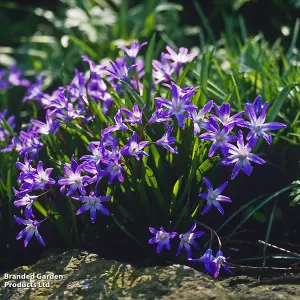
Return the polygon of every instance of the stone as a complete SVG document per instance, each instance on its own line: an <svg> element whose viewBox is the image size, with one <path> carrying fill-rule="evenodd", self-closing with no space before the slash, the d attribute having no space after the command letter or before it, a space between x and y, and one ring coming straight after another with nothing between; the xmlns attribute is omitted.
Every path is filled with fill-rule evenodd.
<svg viewBox="0 0 300 300"><path fill-rule="evenodd" d="M0 276L0 299L18 300L23 299L65 299L83 300L110 299L128 300L151 299L176 300L181 299L198 300L256 299L272 299L299 300L300 290L299 285L286 284L270 285L252 285L258 280L244 276L233 277L223 280L213 280L207 275L187 266L177 264L162 266L139 268L127 263L101 259L95 254L77 250L72 250L60 254L56 254L43 259L31 266L23 266ZM22 279L18 280L4 279L10 275L27 275L29 279ZM14 285L22 283L32 285L32 287L12 287Z"/></svg>

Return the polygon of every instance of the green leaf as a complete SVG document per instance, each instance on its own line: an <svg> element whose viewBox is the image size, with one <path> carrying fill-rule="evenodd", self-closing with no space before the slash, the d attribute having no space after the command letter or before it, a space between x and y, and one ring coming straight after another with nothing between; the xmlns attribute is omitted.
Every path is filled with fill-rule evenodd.
<svg viewBox="0 0 300 300"><path fill-rule="evenodd" d="M237 226L236 226L234 230L230 231L232 232L227 236L226 240L223 244L229 240L231 236L235 234L239 228L241 228L245 222L261 208L275 198L281 194L293 188L293 186L288 186L274 193L268 197L263 201L255 206L242 221L241 220Z"/></svg>
<svg viewBox="0 0 300 300"><path fill-rule="evenodd" d="M288 95L294 86L296 84L292 83L290 84L289 84L281 91L272 105L267 117L267 121L269 122L273 122L276 118L282 107Z"/></svg>
<svg viewBox="0 0 300 300"><path fill-rule="evenodd" d="M47 212L43 206L41 205L39 201L34 201L33 204L38 211L45 217L47 217Z"/></svg>
<svg viewBox="0 0 300 300"><path fill-rule="evenodd" d="M145 192L144 181L139 179L137 181L137 189L142 201L145 210L149 215L150 213L150 209L149 202L146 191Z"/></svg>
<svg viewBox="0 0 300 300"><path fill-rule="evenodd" d="M156 12L168 11L173 10L181 11L183 10L183 6L178 4L172 3L162 3L158 5L155 9Z"/></svg>
<svg viewBox="0 0 300 300"><path fill-rule="evenodd" d="M147 52L145 58L145 73L143 81L143 95L144 103L148 106L146 107L152 108L154 104L154 101L152 101L152 62L155 44L156 33L152 37L148 46Z"/></svg>
<svg viewBox="0 0 300 300"><path fill-rule="evenodd" d="M194 64L198 57L196 56L184 69L177 83L178 86L181 86L189 71Z"/></svg>
<svg viewBox="0 0 300 300"><path fill-rule="evenodd" d="M173 188L171 203L170 208L170 212L171 214L174 204L174 203L178 195L179 190L181 186L183 178L183 176L181 176L176 182Z"/></svg>
<svg viewBox="0 0 300 300"><path fill-rule="evenodd" d="M155 167L158 169L161 169L159 168L160 162L160 155L157 149L155 144L153 144L153 142L149 136L144 132L144 134L147 140L151 143L149 147L153 157L155 163Z"/></svg>
<svg viewBox="0 0 300 300"><path fill-rule="evenodd" d="M120 213L127 219L131 221L134 221L134 218L125 207L118 202L117 205L116 205Z"/></svg>
<svg viewBox="0 0 300 300"><path fill-rule="evenodd" d="M98 107L97 103L88 95L87 96L89 104L91 107L94 114L98 119L99 123L105 124L107 121L107 120L102 111L101 107ZM102 102L99 102L99 106L100 104Z"/></svg>
<svg viewBox="0 0 300 300"><path fill-rule="evenodd" d="M122 80L120 80L124 86L125 88L132 96L137 103L141 110L144 105L145 104L143 99L131 85L126 82ZM146 121L148 121L148 119L144 114Z"/></svg>
<svg viewBox="0 0 300 300"><path fill-rule="evenodd" d="M197 12L199 15L201 21L203 25L203 26L207 32L208 35L212 42L213 40L214 44L216 43L216 39L211 26L210 27L210 23L208 19L205 15L201 7L197 0L193 0L193 3L195 7Z"/></svg>
<svg viewBox="0 0 300 300"><path fill-rule="evenodd" d="M290 47L289 48L287 58L288 56L288 60L290 60L293 54L293 48L294 50L297 46L296 47L298 36L299 38L300 23L300 19L298 18L297 17L293 33L293 35Z"/></svg>
<svg viewBox="0 0 300 300"><path fill-rule="evenodd" d="M275 213L277 205L277 200L274 205L269 219L268 226L265 239L265 243L269 243L269 238L270 236L273 223ZM266 257L266 253L267 245L265 244L264 247L263 252L264 258ZM264 216L266 220L266 216L264 214ZM264 260L264 265L265 263L265 258Z"/></svg>
<svg viewBox="0 0 300 300"><path fill-rule="evenodd" d="M118 227L123 231L131 238L140 246L143 248L144 248L143 244L135 237L134 236L134 235L129 232L125 227L115 216L116 215L111 215L111 216L116 224L117 224Z"/></svg>
<svg viewBox="0 0 300 300"><path fill-rule="evenodd" d="M217 156L215 156L213 157L208 159L203 162L200 166L198 170L199 170L201 175L205 174L208 171L221 159Z"/></svg>
<svg viewBox="0 0 300 300"><path fill-rule="evenodd" d="M148 186L152 188L157 198L159 205L162 210L162 214L165 210L165 208L164 199L162 195L157 181L153 171L152 170L149 166L145 165L146 174L145 175L145 179Z"/></svg>
<svg viewBox="0 0 300 300"><path fill-rule="evenodd" d="M127 39L128 33L127 29L128 15L128 0L123 0L121 1L120 14L119 21L120 37L123 39Z"/></svg>
<svg viewBox="0 0 300 300"><path fill-rule="evenodd" d="M191 185L197 169L197 165L199 164L200 158L201 147L199 147L199 139L196 135L194 138L194 144L193 148L191 165L189 168L189 173L187 181L185 184L185 187L183 192L180 198L175 202L173 206L177 208L180 207L181 203L183 202L185 198L188 194L191 189Z"/></svg>
<svg viewBox="0 0 300 300"><path fill-rule="evenodd" d="M88 45L80 39L76 37L71 35L72 36L68 36L70 41L77 45L86 53L93 59L97 59L98 56L96 52Z"/></svg>
<svg viewBox="0 0 300 300"><path fill-rule="evenodd" d="M202 92L200 95L200 104L202 108L206 103L207 88L208 86L209 69L211 64L212 55L214 50L204 54L201 61L201 67L200 74L199 83L201 87Z"/></svg>

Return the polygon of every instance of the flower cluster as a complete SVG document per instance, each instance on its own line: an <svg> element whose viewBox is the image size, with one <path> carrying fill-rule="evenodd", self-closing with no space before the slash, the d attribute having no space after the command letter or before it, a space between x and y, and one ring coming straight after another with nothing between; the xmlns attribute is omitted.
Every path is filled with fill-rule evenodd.
<svg viewBox="0 0 300 300"><path fill-rule="evenodd" d="M151 227L149 227L149 231L156 237L151 238L148 242L150 244L157 244L157 254L159 254L165 247L168 251L169 250L171 249L170 240L174 238L178 235L180 240L178 248L176 255L178 256L183 248L184 246L188 258L191 258L192 254L191 246L195 246L193 247L198 248L200 247L195 239L200 238L204 233L203 231L193 232L196 228L196 223L194 223L194 225L185 233L178 234L177 232L166 232L164 228L162 227L158 230L155 229Z"/></svg>
<svg viewBox="0 0 300 300"><path fill-rule="evenodd" d="M179 154L178 142L172 131L180 133L188 127L202 145L211 144L207 156L211 158L219 153L222 166L233 166L231 179L235 178L241 171L249 176L252 172L253 167L251 163L264 164L264 160L253 153L260 137L271 144L272 138L268 131L283 129L285 125L277 122L265 123L268 103L262 104L261 98L257 97L254 102L245 104L246 118L243 110L232 114L230 104L225 102L219 107L212 99L200 108L197 104L197 92L200 87L181 87L175 83L182 73L184 64L189 63L197 56L197 52L190 52L185 48L180 48L178 52L167 45L165 53L161 54L160 61L152 60L153 69L152 73L153 81L151 91L154 101L147 105L141 102L143 89L144 69L144 60L138 57L139 52L147 43L140 44L133 42L130 47L120 47L125 56L117 58L108 65L103 63L97 64L86 56L81 57L89 64L89 77L85 76L82 72L75 70L75 76L69 85L58 88L50 94L43 91L44 74L37 76L35 83L26 85L28 89L23 101L35 100L44 110L44 121L31 119L27 129L20 132L18 136L11 137L9 132L2 126L1 122L6 116L6 112L0 114L0 142L11 138L11 144L1 151L10 151L14 149L19 153L19 160L15 166L21 171L18 180L20 190L14 189L16 198L15 206L25 206L24 213L25 219L15 217L16 222L27 226L18 234L17 239L24 237L26 247L33 234L44 245L46 245L36 229L43 221L34 220L33 203L46 193L59 186L60 193L82 203L76 214L81 214L89 211L91 224L96 222L97 211L107 216L111 213L105 206L110 199L107 195L99 196L99 187L106 180L111 185L124 182L139 169L132 170L131 165L140 166L153 154L149 146L166 149L170 154ZM61 176L51 179L52 167L44 170L42 161L34 162L45 143L45 136L59 134L65 124L75 123L82 124L89 129L89 122L95 119L93 108L95 104L107 118L107 122L101 132L101 138L88 143L88 152L81 156L74 153L68 162L62 162ZM157 254L164 249L171 249L170 239L179 238L177 256L184 248L188 258L192 258L192 247L199 248L198 240L205 232L195 231L196 223L186 233L166 232L162 226L159 230L149 227L150 232L155 236L149 240L149 244L157 244ZM215 189L208 178L202 177L203 181L208 190L199 194L206 204L201 214L207 213L214 205L223 216L224 210L220 202L231 202L230 198L222 194L228 184L228 180ZM214 277L218 276L221 265L228 271L226 259L219 250L214 258L210 248L202 257L191 261L203 262L207 272ZM164 132L150 140L148 132L155 132L155 126L164 128ZM10 72L16 75L10 82L18 83L22 81L13 66ZM128 97L128 84L133 92L139 97ZM14 120L11 116L6 123L14 129ZM155 93L159 83L162 83L159 95ZM34 194L40 190L44 191L43 194ZM131 100L123 102L123 98Z"/></svg>
<svg viewBox="0 0 300 300"><path fill-rule="evenodd" d="M217 252L216 256L214 256L211 249L207 249L203 256L197 259L192 259L192 250L191 246L196 247L194 248L199 249L199 244L195 239L202 237L206 233L202 231L193 232L196 228L196 222L186 233L179 234L179 241L180 240L177 251L176 256L178 256L183 248L184 247L186 251L187 259L193 262L202 262L208 274L210 274L215 279L219 274L221 266L228 272L232 272L229 268L226 263L228 258L225 258L221 250ZM149 232L155 236L148 241L149 244L157 244L157 254L159 254L165 247L167 250L171 250L171 246L170 239L175 238L178 234L177 232L166 232L162 226L159 230L149 227Z"/></svg>
<svg viewBox="0 0 300 300"><path fill-rule="evenodd" d="M29 87L30 83L27 79L22 78L23 74L23 71L18 69L16 65L14 64L13 64L8 71L4 69L1 69L0 72L0 91L1 89L4 90L9 88L12 86L20 86Z"/></svg>
<svg viewBox="0 0 300 300"><path fill-rule="evenodd" d="M211 275L215 279L219 274L221 266L227 271L227 272L232 273L228 266L226 265L227 261L228 258L224 257L222 252L220 249L216 254L216 256L214 256L212 251L210 248L205 251L204 255L197 259L193 259L189 258L189 261L196 262L201 262L203 263L207 273Z"/></svg>

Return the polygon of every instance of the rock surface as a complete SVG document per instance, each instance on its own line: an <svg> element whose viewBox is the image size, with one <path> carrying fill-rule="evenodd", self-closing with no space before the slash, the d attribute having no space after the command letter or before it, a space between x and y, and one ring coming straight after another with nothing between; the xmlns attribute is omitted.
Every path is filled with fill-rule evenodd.
<svg viewBox="0 0 300 300"><path fill-rule="evenodd" d="M43 299L82 299L86 300L105 299L135 300L142 299L162 299L166 300L189 299L209 300L246 299L269 299L300 300L300 286L296 284L255 285L256 280L245 276L239 276L219 281L213 280L206 275L186 266L174 265L162 267L136 268L128 264L100 259L97 255L78 250L72 250L40 260L37 264L30 266L23 266L6 274L2 274L0 278L0 299L9 299L13 300L26 299L32 299L36 300ZM39 278L43 275L51 275L64 275L63 278L51 279ZM33 288L13 287L14 284L20 283L33 285ZM14 279L13 275L29 275L27 279Z"/></svg>

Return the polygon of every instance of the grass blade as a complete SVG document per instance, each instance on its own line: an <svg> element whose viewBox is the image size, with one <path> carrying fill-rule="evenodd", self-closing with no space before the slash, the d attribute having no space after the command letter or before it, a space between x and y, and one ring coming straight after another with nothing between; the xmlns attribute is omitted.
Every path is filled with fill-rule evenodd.
<svg viewBox="0 0 300 300"><path fill-rule="evenodd" d="M154 34L151 39L149 44L148 47L145 59L145 75L143 81L143 96L144 102L147 106L148 107L152 109L153 104L154 106L154 101L151 101L152 89L152 62L155 44L155 41L156 35Z"/></svg>
<svg viewBox="0 0 300 300"><path fill-rule="evenodd" d="M289 84L281 91L272 105L272 106L268 114L267 121L270 122L274 121L275 120L283 105L288 95L294 86L294 83L290 83L292 84Z"/></svg>

